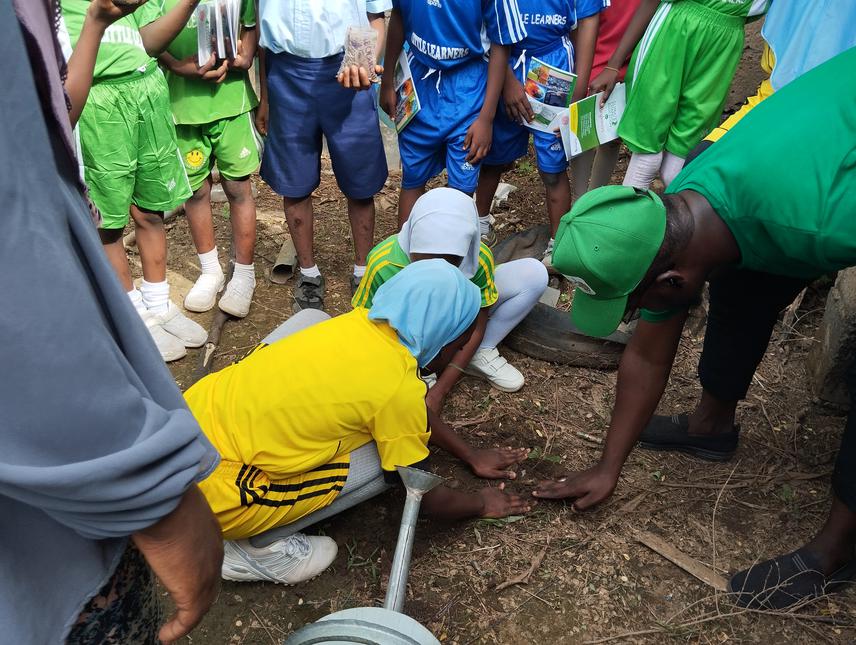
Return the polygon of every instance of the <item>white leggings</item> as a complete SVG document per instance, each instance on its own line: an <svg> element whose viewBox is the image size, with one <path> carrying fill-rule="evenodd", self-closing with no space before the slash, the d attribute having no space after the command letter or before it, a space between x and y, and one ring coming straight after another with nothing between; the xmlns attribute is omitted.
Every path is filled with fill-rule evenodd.
<svg viewBox="0 0 856 645"><path fill-rule="evenodd" d="M685 159L667 151L654 154L632 153L622 185L636 187L645 190L649 189L652 182L659 172L664 184L667 188L684 166Z"/></svg>
<svg viewBox="0 0 856 645"><path fill-rule="evenodd" d="M491 349L496 347L525 317L537 303L548 285L548 273L542 262L533 258L523 258L498 265L495 270L495 281L498 294L498 299L490 309L488 321L484 337L479 349Z"/></svg>

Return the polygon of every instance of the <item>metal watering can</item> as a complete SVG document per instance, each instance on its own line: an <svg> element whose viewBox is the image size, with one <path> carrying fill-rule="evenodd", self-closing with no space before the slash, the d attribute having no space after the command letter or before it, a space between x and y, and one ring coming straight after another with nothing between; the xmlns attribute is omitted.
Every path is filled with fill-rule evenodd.
<svg viewBox="0 0 856 645"><path fill-rule="evenodd" d="M421 624L401 612L404 602L417 520L422 496L442 482L442 478L415 468L407 467L396 467L406 489L406 498L396 548L393 558L388 587L383 608L375 607L359 607L336 612L302 628L287 638L283 645L346 645L355 643L369 645L439 645L439 641Z"/></svg>

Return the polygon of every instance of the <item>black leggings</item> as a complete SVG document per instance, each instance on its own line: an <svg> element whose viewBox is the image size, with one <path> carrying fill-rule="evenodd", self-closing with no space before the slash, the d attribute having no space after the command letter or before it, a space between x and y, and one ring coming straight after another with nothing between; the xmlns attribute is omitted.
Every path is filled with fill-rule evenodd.
<svg viewBox="0 0 856 645"><path fill-rule="evenodd" d="M756 369L765 353L774 327L779 315L812 280L790 278L741 269L727 269L713 276L710 281L710 305L703 349L698 369L701 383L706 392L723 401L732 402L745 398ZM856 512L856 360L849 368L846 378L851 397L851 405L833 475L833 490L852 512Z"/></svg>

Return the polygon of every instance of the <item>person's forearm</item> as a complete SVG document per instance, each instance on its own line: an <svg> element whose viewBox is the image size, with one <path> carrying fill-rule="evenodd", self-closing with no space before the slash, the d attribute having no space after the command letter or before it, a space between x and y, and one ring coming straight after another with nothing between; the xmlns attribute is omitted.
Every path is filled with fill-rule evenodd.
<svg viewBox="0 0 856 645"><path fill-rule="evenodd" d="M403 23L400 10L394 8L390 15L389 23L387 28L384 61L383 84L392 84L394 76L395 67L404 45L404 32Z"/></svg>
<svg viewBox="0 0 856 645"><path fill-rule="evenodd" d="M266 71L266 50L262 47L258 47L259 69L259 98L260 102L266 103L268 99Z"/></svg>
<svg viewBox="0 0 856 645"><path fill-rule="evenodd" d="M85 105L92 85L96 61L101 41L108 25L104 22L98 20L91 15L91 11L87 11L79 38L67 65L67 77L65 86L71 105L69 117L72 127L76 126Z"/></svg>
<svg viewBox="0 0 856 645"><path fill-rule="evenodd" d="M685 315L677 315L674 319L661 323L649 323L640 320L636 330L628 345L620 362L617 381L615 405L600 464L617 477L643 429L653 414L664 392L679 343Z"/></svg>
<svg viewBox="0 0 856 645"><path fill-rule="evenodd" d="M158 57L166 49L188 22L200 0L179 0L177 4L168 12L158 19L139 29L146 52L153 57Z"/></svg>
<svg viewBox="0 0 856 645"><path fill-rule="evenodd" d="M429 428L431 429L431 442L457 458L469 464L473 449L466 441L441 419L440 415L427 407Z"/></svg>
<svg viewBox="0 0 856 645"><path fill-rule="evenodd" d="M158 61L161 65L161 66L167 70L171 70L175 69L176 65L178 64L179 60L167 52L163 52L159 57L158 55Z"/></svg>
<svg viewBox="0 0 856 645"><path fill-rule="evenodd" d="M575 62L575 68L577 76L577 86L583 88L588 88L591 74L596 40L599 26L599 13L583 19L578 25L576 30L576 42L574 50Z"/></svg>
<svg viewBox="0 0 856 645"><path fill-rule="evenodd" d="M661 0L642 0L628 26L617 47L607 62L608 67L619 69L625 64L644 33L659 5Z"/></svg>
<svg viewBox="0 0 856 645"><path fill-rule="evenodd" d="M453 357L451 364L447 366L439 376L437 383L433 386L444 396L450 392L462 375L461 370L465 369L469 364L484 338L489 312L487 308L482 308L479 313L476 326L469 340Z"/></svg>
<svg viewBox="0 0 856 645"><path fill-rule="evenodd" d="M480 493L467 493L451 489L443 485L428 492L423 499L422 510L425 515L438 519L451 520L460 520L481 517L484 511L484 502Z"/></svg>
<svg viewBox="0 0 856 645"><path fill-rule="evenodd" d="M375 62L379 61L384 51L386 31L386 23L384 14L378 14L368 13L367 16L371 27L377 34L377 38L375 56Z"/></svg>
<svg viewBox="0 0 856 645"><path fill-rule="evenodd" d="M241 42L243 56L248 60L252 60L256 55L258 51L258 28L254 26L255 27L243 27L240 38Z"/></svg>
<svg viewBox="0 0 856 645"><path fill-rule="evenodd" d="M510 50L509 46L492 43L490 47L490 53L488 67L487 83L484 102L478 118L486 118L493 122L501 93L506 79Z"/></svg>

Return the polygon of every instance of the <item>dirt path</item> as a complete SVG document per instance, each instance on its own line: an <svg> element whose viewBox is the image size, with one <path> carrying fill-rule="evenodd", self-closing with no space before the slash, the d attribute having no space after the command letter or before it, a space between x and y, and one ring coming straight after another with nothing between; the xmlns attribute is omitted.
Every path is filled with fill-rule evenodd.
<svg viewBox="0 0 856 645"><path fill-rule="evenodd" d="M710 588L638 542L634 532L645 529L722 575L802 544L822 523L829 504L829 475L844 420L813 404L805 388L804 359L823 304L823 292L813 291L806 298L795 334L775 340L740 411L741 449L733 462L712 465L681 456L634 451L613 499L594 512L578 515L565 505L543 503L527 518L441 526L420 523L406 609L447 643L551 644L588 642L628 633L616 642L766 643L853 642L856 637L856 595L852 592L823 601L794 614L776 615L740 612ZM552 366L517 355L509 356L527 377L527 387L517 395L500 394L475 379L465 378L448 401L447 419L466 424L460 431L476 445L526 445L536 449L514 487L525 491L540 478L592 464L601 446L577 433L602 437L611 407L615 373ZM266 584L226 584L217 603L189 641L196 643L274 644L295 628L337 609L381 601L404 495L393 491L315 528L338 542L340 555L330 570L312 582L292 588ZM257 257L259 284L250 317L227 325L215 364L220 367L239 357L291 313L291 285L274 286L265 277L284 236L280 202L258 181L260 218ZM328 168L316 197L318 262L328 281L328 311L337 314L348 310L347 278L352 259L345 205ZM507 180L518 186L498 222L500 235L541 222L544 210L541 188L532 161L523 161ZM674 413L690 409L699 391L694 372L702 340L686 335L661 410ZM754 26L728 105L733 111L759 82L760 41ZM170 269L192 282L198 272L185 220L180 219L170 227ZM394 174L380 198L376 240L392 232L398 176ZM441 471L455 487L475 487L474 478L442 454L437 456ZM196 352L171 367L182 389L187 387L199 356ZM527 583L496 591L498 585L528 570L543 551L543 558ZM229 232L226 218L217 217L219 244L227 249ZM197 317L206 326L211 314ZM298 366L288 378L300 378Z"/></svg>

